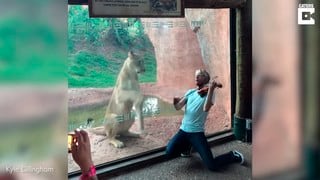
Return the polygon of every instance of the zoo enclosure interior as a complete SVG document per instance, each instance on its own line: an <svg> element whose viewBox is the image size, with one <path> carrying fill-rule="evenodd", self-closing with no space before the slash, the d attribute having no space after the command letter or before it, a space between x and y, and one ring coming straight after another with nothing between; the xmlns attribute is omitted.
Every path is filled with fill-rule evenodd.
<svg viewBox="0 0 320 180"><path fill-rule="evenodd" d="M173 96L183 96L188 89L195 88L194 75L195 70L201 68L207 69L212 76L218 76L218 80L225 86L217 92L216 104L210 112L206 125L206 134L208 135L227 130L231 128L231 99L230 56L230 9L185 9L185 18L89 18L87 6L73 5L68 7L69 14L68 21L68 38L69 66L68 70L69 88L69 104L68 131L72 131L78 127L85 128L102 126L105 111L113 90L116 79L129 50L137 51L144 60L146 70L144 74L138 75L142 93L146 95L146 99L144 103L144 118L146 135L140 138L119 137L126 145L123 149L118 149L109 144L104 137L89 133L92 149L93 160L96 165L121 159L153 150L160 147L164 147L168 141L178 129L182 119L183 111L175 111L171 104ZM74 172L80 169L68 154L68 172ZM131 128L131 131L139 131L135 123Z"/></svg>

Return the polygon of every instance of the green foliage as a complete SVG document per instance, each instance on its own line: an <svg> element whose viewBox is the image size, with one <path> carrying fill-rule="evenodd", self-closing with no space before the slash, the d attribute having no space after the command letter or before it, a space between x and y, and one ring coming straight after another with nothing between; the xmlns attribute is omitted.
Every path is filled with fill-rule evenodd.
<svg viewBox="0 0 320 180"><path fill-rule="evenodd" d="M64 68L66 68L64 58L65 54L61 53L60 44L62 41L61 37L55 32L53 27L48 24L38 21L31 23L26 19L19 17L14 17L0 20L0 81L11 82L9 83L22 82L30 82L43 83L60 81L66 78Z"/></svg>
<svg viewBox="0 0 320 180"><path fill-rule="evenodd" d="M123 57L121 63L117 63L108 59L107 59L100 55L97 55L93 53L85 51L81 51L74 56L69 57L69 64L68 73L69 83L69 87L110 87L115 85L116 79L119 72L122 66L124 60L126 59L127 55L119 52L113 53L111 57L118 58ZM140 82L156 82L156 67L155 60L154 56L150 53L146 53L143 57L146 69L146 72L140 75Z"/></svg>
<svg viewBox="0 0 320 180"><path fill-rule="evenodd" d="M118 74L124 61L127 57L128 51L131 50L142 52L146 67L146 71L140 78L141 82L156 82L156 64L153 46L145 32L140 19L136 18L88 18L88 9L81 6L69 6L68 31L68 38L69 64L68 73L69 87L107 87L114 86Z"/></svg>
<svg viewBox="0 0 320 180"><path fill-rule="evenodd" d="M137 18L130 18L126 19L122 18L89 18L88 13L88 9L81 6L69 6L68 29L68 48L69 52L74 53L82 49L83 48L76 45L81 45L86 44L89 46L100 47L111 44L117 46L122 49L127 51L132 48L144 48L142 47L135 47L137 41L142 41L142 44L148 44L148 39L145 34L141 21Z"/></svg>
<svg viewBox="0 0 320 180"><path fill-rule="evenodd" d="M115 52L112 54L112 58L117 59L125 59L127 56L128 55L120 52L115 51L117 52Z"/></svg>
<svg viewBox="0 0 320 180"><path fill-rule="evenodd" d="M69 58L69 66L68 70L69 84L70 87L97 87L112 86L115 82L115 75L111 73L107 69L118 68L111 65L110 66L107 60L103 56L84 51L82 51L73 56Z"/></svg>
<svg viewBox="0 0 320 180"><path fill-rule="evenodd" d="M146 71L146 72L141 75L140 80L142 82L155 82L156 80L156 62L154 55L150 53L146 53L143 58L144 60Z"/></svg>

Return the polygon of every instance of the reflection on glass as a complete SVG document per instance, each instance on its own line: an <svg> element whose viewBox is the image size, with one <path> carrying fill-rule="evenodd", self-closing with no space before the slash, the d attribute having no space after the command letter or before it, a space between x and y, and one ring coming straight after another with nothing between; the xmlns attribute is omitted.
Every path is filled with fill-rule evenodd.
<svg viewBox="0 0 320 180"><path fill-rule="evenodd" d="M143 115L145 116L149 115L153 117L154 117L158 114L160 114L160 109L158 104L158 100L159 99L155 98L149 97L151 98L147 98L144 102L143 107Z"/></svg>

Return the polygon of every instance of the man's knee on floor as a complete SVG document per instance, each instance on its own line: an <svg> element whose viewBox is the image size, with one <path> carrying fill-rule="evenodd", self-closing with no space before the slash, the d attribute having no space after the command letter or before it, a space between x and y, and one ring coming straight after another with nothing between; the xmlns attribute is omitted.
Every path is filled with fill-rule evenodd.
<svg viewBox="0 0 320 180"><path fill-rule="evenodd" d="M173 152L171 151L167 148L166 147L165 153L165 157L168 159L173 158Z"/></svg>
<svg viewBox="0 0 320 180"><path fill-rule="evenodd" d="M179 153L177 153L174 151L170 150L167 148L166 147L165 154L165 158L167 159L171 159L179 156Z"/></svg>

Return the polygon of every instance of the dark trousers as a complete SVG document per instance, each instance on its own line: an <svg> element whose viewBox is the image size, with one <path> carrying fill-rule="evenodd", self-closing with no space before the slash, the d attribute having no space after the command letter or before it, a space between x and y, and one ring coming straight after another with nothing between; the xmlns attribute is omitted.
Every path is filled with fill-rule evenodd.
<svg viewBox="0 0 320 180"><path fill-rule="evenodd" d="M217 157L213 157L211 150L209 146L206 138L204 134L204 132L190 133L184 132L184 131L180 129L176 135L170 140L166 148L166 154L167 158L171 158L180 156L181 152L187 151L186 150L192 146L196 152L198 152L201 158L204 163L208 168L209 169L213 171L217 170L223 166L224 166L231 163L236 162L236 160L234 156L232 151L229 152L218 156Z"/></svg>

